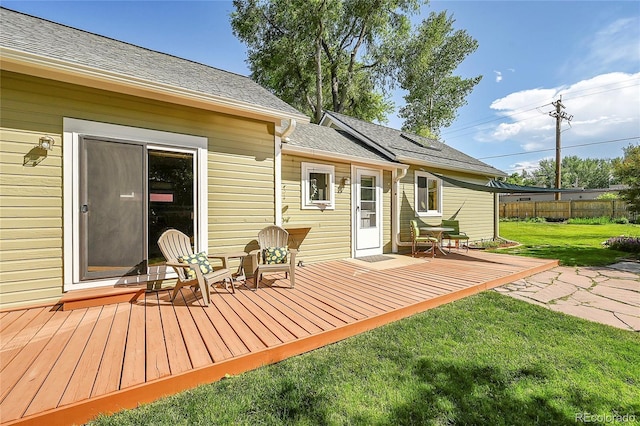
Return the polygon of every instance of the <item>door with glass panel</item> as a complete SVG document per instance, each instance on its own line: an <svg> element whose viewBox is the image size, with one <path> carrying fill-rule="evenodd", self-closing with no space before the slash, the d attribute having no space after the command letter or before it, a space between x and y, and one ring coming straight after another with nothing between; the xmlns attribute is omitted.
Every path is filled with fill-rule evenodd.
<svg viewBox="0 0 640 426"><path fill-rule="evenodd" d="M83 137L80 142L79 225L80 250L79 257L79 281L145 275L149 264L159 264L164 261L157 247L157 238L165 228L178 228L193 239L195 218L193 173L194 167L194 153L174 152L169 150L149 149L145 144L88 137Z"/></svg>
<svg viewBox="0 0 640 426"><path fill-rule="evenodd" d="M355 208L355 256L358 257L378 254L382 254L381 203L381 193L382 177L380 171L364 169L356 169Z"/></svg>

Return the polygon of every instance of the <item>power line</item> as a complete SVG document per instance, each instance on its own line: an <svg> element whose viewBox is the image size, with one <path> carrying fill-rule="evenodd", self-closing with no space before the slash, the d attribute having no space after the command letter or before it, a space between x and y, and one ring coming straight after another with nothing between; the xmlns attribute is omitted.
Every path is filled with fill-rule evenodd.
<svg viewBox="0 0 640 426"><path fill-rule="evenodd" d="M611 143L626 141L628 141L636 139L640 139L640 136L632 137L612 140L580 144L572 145L568 145L564 147L565 149L579 147ZM496 158L500 158L512 156L524 155L534 153L553 151L556 149L554 148L550 148L548 149L544 149L528 151L516 153L496 155L496 156L479 157L480 160Z"/></svg>

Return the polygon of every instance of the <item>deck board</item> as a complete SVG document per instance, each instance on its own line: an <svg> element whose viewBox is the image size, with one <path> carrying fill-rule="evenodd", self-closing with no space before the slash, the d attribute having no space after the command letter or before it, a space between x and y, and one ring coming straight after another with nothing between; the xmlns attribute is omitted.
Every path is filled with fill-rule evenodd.
<svg viewBox="0 0 640 426"><path fill-rule="evenodd" d="M101 311L100 307L87 310L80 310L84 315L81 323L77 326L62 353L49 373L29 407L25 413L26 416L36 414L38 410L42 411L55 408L59 404L76 367L78 363Z"/></svg>
<svg viewBox="0 0 640 426"><path fill-rule="evenodd" d="M90 334L86 343L82 349L82 354L74 371L69 381L65 392L59 404L64 405L90 398L91 393L104 351L116 310L117 305L105 305L107 306L92 308L100 311L99 315Z"/></svg>
<svg viewBox="0 0 640 426"><path fill-rule="evenodd" d="M149 295L151 303L146 310L146 380L151 381L169 375L170 371L165 339L163 333L163 327L161 314L160 310L161 306L158 302L159 293Z"/></svg>
<svg viewBox="0 0 640 426"><path fill-rule="evenodd" d="M292 289L283 273L266 275L257 292L251 282L238 284L234 294L223 288L213 288L210 306L204 307L198 294L188 287L182 288L172 304L169 290L150 292L135 300L102 306L84 307L68 311L44 307L0 313L0 424L48 424L83 423L100 412L135 406L200 384L218 380L226 374L236 374L329 344L390 322L557 265L554 261L483 253L453 253L448 256L419 259L403 266L375 267L346 260L307 265L296 269L296 287Z"/></svg>

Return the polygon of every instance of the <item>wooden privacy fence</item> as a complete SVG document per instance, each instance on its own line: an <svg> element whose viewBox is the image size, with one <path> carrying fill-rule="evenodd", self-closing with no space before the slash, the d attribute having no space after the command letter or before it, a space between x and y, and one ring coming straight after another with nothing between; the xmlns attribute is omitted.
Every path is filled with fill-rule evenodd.
<svg viewBox="0 0 640 426"><path fill-rule="evenodd" d="M579 200L563 201L521 201L500 203L500 218L519 218L523 219L537 217L543 217L549 219L587 218L608 217L613 219L625 217L631 220L636 220L638 215L628 211L628 207L625 201L617 200Z"/></svg>

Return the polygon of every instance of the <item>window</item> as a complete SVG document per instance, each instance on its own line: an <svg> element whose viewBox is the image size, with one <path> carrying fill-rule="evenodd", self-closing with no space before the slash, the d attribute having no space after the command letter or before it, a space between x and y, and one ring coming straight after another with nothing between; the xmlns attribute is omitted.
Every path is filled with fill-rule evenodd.
<svg viewBox="0 0 640 426"><path fill-rule="evenodd" d="M424 172L416 172L415 177L415 208L418 216L438 216L442 214L442 185L440 180Z"/></svg>
<svg viewBox="0 0 640 426"><path fill-rule="evenodd" d="M334 209L335 188L334 190L335 173L334 166L321 164L306 163L302 163L302 174L301 178L302 190L302 209Z"/></svg>

